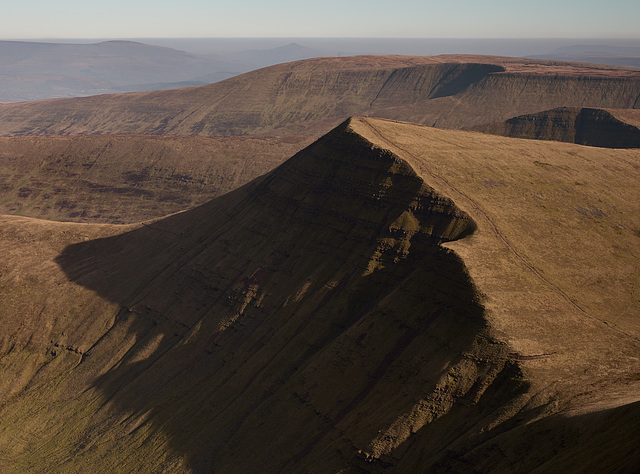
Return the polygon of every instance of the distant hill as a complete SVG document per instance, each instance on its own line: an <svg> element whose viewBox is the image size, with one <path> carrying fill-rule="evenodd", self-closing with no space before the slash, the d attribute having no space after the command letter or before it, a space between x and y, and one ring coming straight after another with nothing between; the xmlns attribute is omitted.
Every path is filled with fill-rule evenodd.
<svg viewBox="0 0 640 474"><path fill-rule="evenodd" d="M561 141L576 143L584 145L614 148L640 148L640 109L606 109L562 107L537 113L514 117L502 122L482 125L469 128L473 130L511 137Z"/></svg>
<svg viewBox="0 0 640 474"><path fill-rule="evenodd" d="M631 47L604 45L576 45L562 47L546 54L532 55L527 57L539 59L568 61L592 63L628 67L633 67L640 68L640 47Z"/></svg>
<svg viewBox="0 0 640 474"><path fill-rule="evenodd" d="M195 78L206 76L214 80L221 80L251 69L248 65L220 57L199 55L173 49L128 41L109 41L92 44L39 43L35 42L0 41L0 102L26 101L60 97L74 97L128 91L166 89L178 82L190 81L190 85L201 85L206 83Z"/></svg>
<svg viewBox="0 0 640 474"><path fill-rule="evenodd" d="M205 86L172 90L0 105L0 135L15 135L130 133L188 135L319 135L351 115L367 115L408 121L445 128L457 128L504 120L514 116L562 106L621 108L632 108L640 105L640 71L614 67L501 57L446 55L430 57L395 56L365 56L309 59L265 68Z"/></svg>
<svg viewBox="0 0 640 474"><path fill-rule="evenodd" d="M91 472L106 465L113 472L607 472L635 472L640 460L637 441L640 436L640 316L638 308L640 150L616 150L545 141L523 140L358 117L344 123L266 175L195 209L138 225L121 226L54 222L0 215L0 420L0 472Z"/></svg>

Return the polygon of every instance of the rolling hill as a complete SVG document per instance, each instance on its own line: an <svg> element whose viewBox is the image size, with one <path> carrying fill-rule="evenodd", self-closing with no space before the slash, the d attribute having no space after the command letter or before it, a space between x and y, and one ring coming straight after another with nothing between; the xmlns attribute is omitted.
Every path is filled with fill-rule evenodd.
<svg viewBox="0 0 640 474"><path fill-rule="evenodd" d="M638 287L640 219L638 150L617 150L438 129L380 119L352 118L264 176L195 209L146 223L124 226L51 222L13 216L0 217L0 294L1 342L0 468L5 472L90 470L100 466L115 471L158 472L385 472L558 471L566 468L631 472L638 467L640 342Z"/></svg>
<svg viewBox="0 0 640 474"><path fill-rule="evenodd" d="M261 69L214 84L194 88L0 105L0 135L92 134L116 133L190 135L292 135L319 136L351 115L364 115L403 120L445 128L458 128L505 120L514 116L564 106L582 107L637 108L640 104L640 70L604 66L483 56L446 55L430 57L393 56L366 56L310 59Z"/></svg>

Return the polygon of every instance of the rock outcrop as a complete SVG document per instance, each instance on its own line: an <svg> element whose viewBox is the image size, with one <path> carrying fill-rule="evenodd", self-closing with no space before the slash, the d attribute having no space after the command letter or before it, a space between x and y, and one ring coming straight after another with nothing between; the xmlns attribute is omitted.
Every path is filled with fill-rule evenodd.
<svg viewBox="0 0 640 474"><path fill-rule="evenodd" d="M640 111L634 110L624 110L562 107L560 108L511 118L502 123L496 123L472 127L471 130L511 137L560 141L592 146L612 148L640 148L640 129L638 125L640 118Z"/></svg>

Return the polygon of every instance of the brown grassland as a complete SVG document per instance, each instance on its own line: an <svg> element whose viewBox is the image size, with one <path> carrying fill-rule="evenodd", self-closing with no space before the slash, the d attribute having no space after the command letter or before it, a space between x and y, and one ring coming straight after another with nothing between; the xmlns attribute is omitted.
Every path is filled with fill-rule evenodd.
<svg viewBox="0 0 640 474"><path fill-rule="evenodd" d="M133 135L93 135L89 136L0 137L0 213L64 221L107 223L132 223L162 216L194 207L236 188L272 169L312 140L302 137L172 137Z"/></svg>
<svg viewBox="0 0 640 474"><path fill-rule="evenodd" d="M85 472L98 467L119 472L419 472L552 472L578 470L633 472L640 464L637 446L640 426L640 149L608 149L439 129L384 119L352 118L265 175L194 209L138 224L121 225L53 222L18 216L0 216L0 368L0 470L7 472ZM140 147L161 146L140 136Z"/></svg>

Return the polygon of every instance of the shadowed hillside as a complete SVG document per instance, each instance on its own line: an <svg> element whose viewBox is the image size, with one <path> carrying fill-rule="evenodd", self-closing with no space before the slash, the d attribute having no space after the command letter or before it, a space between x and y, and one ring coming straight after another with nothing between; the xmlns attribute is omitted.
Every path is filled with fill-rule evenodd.
<svg viewBox="0 0 640 474"><path fill-rule="evenodd" d="M640 148L640 110L625 110L582 108L570 108L564 107L533 114L525 115L512 118L504 122L477 126L470 129L482 132L518 138L527 138L545 140L551 140L576 143L584 145L612 148Z"/></svg>
<svg viewBox="0 0 640 474"><path fill-rule="evenodd" d="M309 140L297 138L199 137L173 137L112 135L108 136L42 137L0 137L0 213L66 221L108 223L131 223L162 216L194 207L232 190L275 167L307 144Z"/></svg>
<svg viewBox="0 0 640 474"><path fill-rule="evenodd" d="M456 128L503 120L513 116L561 106L624 108L639 107L640 71L615 67L484 56L447 55L431 57L394 56L369 56L312 59L269 67L206 86L165 91L0 105L0 135L15 135L129 133L195 135L297 134L314 135L324 133L350 115L368 115L409 121L446 128Z"/></svg>
<svg viewBox="0 0 640 474"><path fill-rule="evenodd" d="M477 463L485 468L525 472L541 466L551 470L575 458L596 460L579 427L598 428L607 410L619 419L618 433L633 437L637 408L640 337L637 294L638 213L638 151L593 149L570 144L522 141L467 132L447 131L371 119L351 119L265 176L196 209L142 225L117 226L58 223L6 216L0 227L0 284L3 368L0 447L0 467L5 471L85 471L101 465L116 471L251 472L465 470ZM620 468L632 468L639 459L627 444L613 445L606 439L606 454L619 457ZM536 451L520 449L535 434ZM619 190L612 193L609 181L618 180Z"/></svg>

